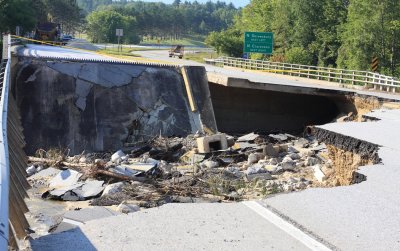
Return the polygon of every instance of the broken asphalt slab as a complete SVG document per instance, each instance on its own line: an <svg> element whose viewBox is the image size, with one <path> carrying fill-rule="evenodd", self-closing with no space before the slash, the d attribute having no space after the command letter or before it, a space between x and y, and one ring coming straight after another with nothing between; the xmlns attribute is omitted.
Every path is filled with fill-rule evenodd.
<svg viewBox="0 0 400 251"><path fill-rule="evenodd" d="M309 189L302 192L280 195L264 200L261 204L274 209L281 215L332 244L339 249L348 250L400 250L400 216L399 195L400 182L398 178L400 174L399 156L400 152L400 131L393 128L400 128L400 112L395 110L374 112L368 115L380 117L381 121L359 123L353 122L339 124L335 123L322 126L320 128L342 135L373 143L381 146L378 153L383 163L371 166L361 167L359 172L367 177L366 181L354 185L342 187Z"/></svg>

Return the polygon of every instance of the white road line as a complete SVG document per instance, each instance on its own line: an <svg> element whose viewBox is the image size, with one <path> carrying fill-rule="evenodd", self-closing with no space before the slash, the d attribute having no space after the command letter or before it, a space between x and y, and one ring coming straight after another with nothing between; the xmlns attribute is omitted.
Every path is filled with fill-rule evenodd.
<svg viewBox="0 0 400 251"><path fill-rule="evenodd" d="M254 201L246 201L242 203L273 224L281 229L299 241L312 250L316 250L320 251L324 250L331 250L331 249L311 237L299 229L283 219L268 209L262 206Z"/></svg>

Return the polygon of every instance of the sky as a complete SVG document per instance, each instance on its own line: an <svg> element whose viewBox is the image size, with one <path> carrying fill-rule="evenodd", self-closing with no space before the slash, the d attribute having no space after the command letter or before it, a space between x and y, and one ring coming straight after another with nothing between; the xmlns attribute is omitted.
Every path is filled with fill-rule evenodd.
<svg viewBox="0 0 400 251"><path fill-rule="evenodd" d="M220 2L233 3L235 7L243 7L250 3L250 0L220 0ZM145 0L143 1L152 2L162 2L170 4L175 0ZM204 3L210 0L197 0L200 3ZM211 0L213 2L217 2L217 0ZM187 0L192 2L195 0ZM182 0L183 3L186 0Z"/></svg>

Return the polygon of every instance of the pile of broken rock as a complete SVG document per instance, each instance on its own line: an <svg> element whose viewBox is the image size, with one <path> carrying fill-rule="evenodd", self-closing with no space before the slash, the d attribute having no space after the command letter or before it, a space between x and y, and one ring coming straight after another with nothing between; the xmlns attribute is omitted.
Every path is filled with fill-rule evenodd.
<svg viewBox="0 0 400 251"><path fill-rule="evenodd" d="M263 135L252 133L237 138L223 134L217 134L209 136L191 135L185 138L170 138L158 137L148 142L144 142L130 148L128 154L121 150L111 154L83 154L71 157L64 156L56 161L46 158L30 157L31 166L26 168L32 187L46 189L41 198L69 201L91 200L90 204L105 206L120 205L121 211L129 211L124 205L131 203L143 207L152 207L171 202L207 202L240 200L257 198L274 193L301 190L311 186L321 185L329 174L333 172L327 153L326 146L317 142L312 136L301 138L288 134L275 134Z"/></svg>
<svg viewBox="0 0 400 251"><path fill-rule="evenodd" d="M35 210L31 210L33 225L40 225L33 228L37 235L68 230L95 218L107 217L123 213L132 213L144 208L156 207L166 203L178 203L229 202L260 198L276 193L302 190L312 186L323 186L326 178L333 172L325 144L318 143L312 136L301 138L286 134L274 134L264 135L251 133L240 137L234 137L223 134L217 134L209 136L199 135L191 135L185 138L169 138L159 137L113 153L92 153L68 156L58 149L52 149L46 152L41 149L39 156L29 157L30 165L27 169L28 179L31 185L30 196L41 202L42 198L49 201ZM62 204L64 209L54 215L45 215L46 205L52 204L51 200L70 201Z"/></svg>

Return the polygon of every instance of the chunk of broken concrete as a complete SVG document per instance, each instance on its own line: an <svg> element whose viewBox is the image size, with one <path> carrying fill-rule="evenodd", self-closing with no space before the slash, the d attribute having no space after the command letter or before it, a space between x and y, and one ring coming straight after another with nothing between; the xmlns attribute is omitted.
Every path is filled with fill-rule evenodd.
<svg viewBox="0 0 400 251"><path fill-rule="evenodd" d="M289 156L286 156L282 161L280 164L281 167L285 170L293 170L295 168L296 164Z"/></svg>
<svg viewBox="0 0 400 251"><path fill-rule="evenodd" d="M318 158L312 157L308 157L305 161L305 165L308 166L314 166L318 164L320 164L320 160Z"/></svg>
<svg viewBox="0 0 400 251"><path fill-rule="evenodd" d="M258 160L257 154L256 156L254 153L250 153L252 154L249 154L248 159L248 163L249 165L257 162Z"/></svg>
<svg viewBox="0 0 400 251"><path fill-rule="evenodd" d="M225 170L227 173L233 175L235 177L239 178L243 177L244 174L242 173L238 167L232 166L228 166Z"/></svg>
<svg viewBox="0 0 400 251"><path fill-rule="evenodd" d="M228 144L227 139L225 134L214 134L214 135L198 138L196 139L199 153L208 153L213 151L224 150L228 148Z"/></svg>
<svg viewBox="0 0 400 251"><path fill-rule="evenodd" d="M314 171L314 176L319 182L323 182L325 179L325 174L322 172L321 167L320 165L316 165L312 167Z"/></svg>
<svg viewBox="0 0 400 251"><path fill-rule="evenodd" d="M288 136L285 134L269 134L268 136L276 140L282 142L280 141L284 141L288 140Z"/></svg>
<svg viewBox="0 0 400 251"><path fill-rule="evenodd" d="M301 156L299 154L295 153L289 153L288 156L293 160L297 160L301 158Z"/></svg>
<svg viewBox="0 0 400 251"><path fill-rule="evenodd" d="M267 171L268 170L264 169L263 165L259 164L257 164L252 166L251 166L244 172L248 175L262 173L266 173Z"/></svg>
<svg viewBox="0 0 400 251"><path fill-rule="evenodd" d="M61 188L65 187L72 186L76 185L78 183L79 179L82 175L82 174L78 172L73 170L68 169L63 171L62 171L55 176L50 182L49 187L52 188Z"/></svg>
<svg viewBox="0 0 400 251"><path fill-rule="evenodd" d="M37 172L35 171L37 171L35 166L33 165L31 166L27 168L26 167L26 172L28 176L31 176Z"/></svg>
<svg viewBox="0 0 400 251"><path fill-rule="evenodd" d="M273 144L268 144L264 146L263 147L263 153L265 156L274 157L278 157L278 150L277 152L273 146Z"/></svg>
<svg viewBox="0 0 400 251"><path fill-rule="evenodd" d="M115 194L121 192L126 183L122 182L118 182L116 183L107 185L104 189L104 190L101 196L103 197L104 196Z"/></svg>
<svg viewBox="0 0 400 251"><path fill-rule="evenodd" d="M120 175L132 177L138 175L142 173L142 171L140 171L134 170L126 166L124 166L120 165L113 168L110 168L109 171L117 174Z"/></svg>
<svg viewBox="0 0 400 251"><path fill-rule="evenodd" d="M278 166L276 165L266 165L265 164L264 169L266 169L269 173L274 174L277 172L278 168Z"/></svg>
<svg viewBox="0 0 400 251"><path fill-rule="evenodd" d="M259 135L254 133L253 131L252 133L250 133L246 135L242 136L238 138L237 142L246 142L253 141L259 137Z"/></svg>
<svg viewBox="0 0 400 251"><path fill-rule="evenodd" d="M219 163L215 161L209 160L207 160L202 163L205 167L210 168L210 169L219 167Z"/></svg>
<svg viewBox="0 0 400 251"><path fill-rule="evenodd" d="M294 142L294 145L297 147L301 148L305 148L309 146L309 141L307 139L303 138L300 138Z"/></svg>
<svg viewBox="0 0 400 251"><path fill-rule="evenodd" d="M250 165L256 163L264 157L265 156L261 153L250 153L248 157L248 164Z"/></svg>
<svg viewBox="0 0 400 251"><path fill-rule="evenodd" d="M92 180L87 180L81 187L77 189L73 189L72 191L80 197L86 199L95 197L101 193L104 189L103 185L104 181Z"/></svg>
<svg viewBox="0 0 400 251"><path fill-rule="evenodd" d="M83 200L94 197L100 194L104 189L103 185L103 181L92 180L88 180L85 182L79 182L79 178L83 175L73 170L64 170L54 177L50 182L49 186L50 190L46 192L42 195L43 198L47 198L60 199L67 201L72 201Z"/></svg>
<svg viewBox="0 0 400 251"><path fill-rule="evenodd" d="M268 160L268 164L271 165L277 165L279 162L277 158L272 158Z"/></svg>
<svg viewBox="0 0 400 251"><path fill-rule="evenodd" d="M119 163L120 160L121 162L121 158L125 156L125 154L122 150L118 150L118 151L114 153L111 157L111 161L115 163Z"/></svg>
<svg viewBox="0 0 400 251"><path fill-rule="evenodd" d="M273 179L270 173L266 172L264 173L258 173L254 174L246 175L246 179L247 181L251 181L255 179L260 179L269 180Z"/></svg>
<svg viewBox="0 0 400 251"><path fill-rule="evenodd" d="M299 152L296 148L292 146L288 146L288 152L293 153L299 153Z"/></svg>
<svg viewBox="0 0 400 251"><path fill-rule="evenodd" d="M153 168L157 167L157 164L155 163L133 163L129 164L123 164L119 165L120 167L125 168L138 172L148 172L152 170ZM156 162L159 163L159 161Z"/></svg>
<svg viewBox="0 0 400 251"><path fill-rule="evenodd" d="M125 213L126 214L135 212L140 211L140 207L138 205L126 203L122 202L117 208L117 211L121 213Z"/></svg>
<svg viewBox="0 0 400 251"><path fill-rule="evenodd" d="M28 178L30 180L40 180L47 181L51 180L54 176L58 175L61 171L58 169L51 167L44 169L40 171L39 171L33 175Z"/></svg>

